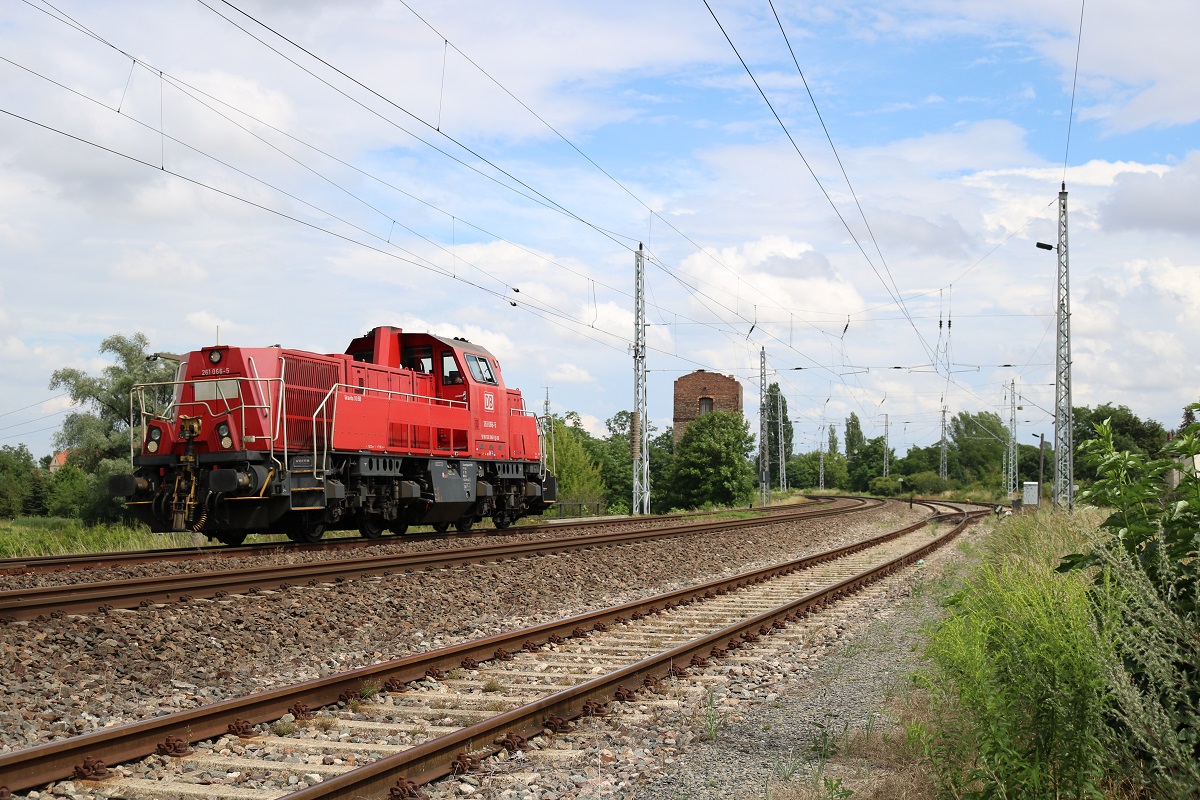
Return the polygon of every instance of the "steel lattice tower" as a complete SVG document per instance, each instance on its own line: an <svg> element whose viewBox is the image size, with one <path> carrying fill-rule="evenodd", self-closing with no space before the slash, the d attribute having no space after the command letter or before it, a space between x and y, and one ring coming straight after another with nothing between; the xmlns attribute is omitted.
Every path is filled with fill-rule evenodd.
<svg viewBox="0 0 1200 800"><path fill-rule="evenodd" d="M778 441L777 443L779 470L779 487L781 492L786 491L786 473L784 431L783 404L782 391L780 390L777 394L776 412L777 422L776 428Z"/></svg>
<svg viewBox="0 0 1200 800"><path fill-rule="evenodd" d="M884 447L883 462L883 477L889 477L889 419L888 414L884 413L885 425Z"/></svg>
<svg viewBox="0 0 1200 800"><path fill-rule="evenodd" d="M1007 451L1007 484L1010 497L1018 491L1018 470L1017 466L1018 456L1017 423L1017 408L1015 386L1015 378L1010 383L1010 408L1009 439Z"/></svg>
<svg viewBox="0 0 1200 800"><path fill-rule="evenodd" d="M822 440L820 446L819 485L819 489L825 490L825 454L828 441L828 437L825 433L825 425L821 425L821 434Z"/></svg>
<svg viewBox="0 0 1200 800"><path fill-rule="evenodd" d="M1059 226L1057 251L1058 255L1056 389L1054 428L1055 465L1053 501L1056 508L1073 511L1073 422L1071 380L1070 313L1069 284L1068 216L1067 193L1064 181L1059 196Z"/></svg>
<svg viewBox="0 0 1200 800"><path fill-rule="evenodd" d="M650 514L649 457L649 428L647 420L647 386L645 300L645 276L644 253L640 242L635 257L635 332L633 349L634 371L634 408L631 420L630 441L633 465L632 514Z"/></svg>
<svg viewBox="0 0 1200 800"><path fill-rule="evenodd" d="M765 507L770 504L771 494L769 475L769 451L768 438L769 434L768 407L766 381L766 368L765 347L761 347L760 352L760 452L760 505Z"/></svg>
<svg viewBox="0 0 1200 800"><path fill-rule="evenodd" d="M947 437L946 417L947 409L945 405L943 405L941 416L940 464L939 467L939 477L944 480L948 477L947 460L947 448L948 444Z"/></svg>

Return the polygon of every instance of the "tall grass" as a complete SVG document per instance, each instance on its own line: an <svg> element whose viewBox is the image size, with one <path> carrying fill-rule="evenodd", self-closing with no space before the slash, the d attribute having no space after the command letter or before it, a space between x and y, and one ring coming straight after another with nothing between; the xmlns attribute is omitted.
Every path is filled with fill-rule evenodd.
<svg viewBox="0 0 1200 800"><path fill-rule="evenodd" d="M143 525L105 524L89 526L78 520L48 517L22 517L12 520L0 520L0 557L7 558L97 552L110 552L171 547L186 547L193 543L191 533L155 534Z"/></svg>
<svg viewBox="0 0 1200 800"><path fill-rule="evenodd" d="M1111 651L1096 631L1090 598L1091 580L1085 573L1059 574L1054 569L1062 555L1080 546L1094 528L1087 517L1033 513L1005 519L985 545L983 561L947 601L949 616L931 632L927 651L932 663L923 678L932 695L933 725L925 743L943 793L956 797L1084 798L1101 796L1111 744L1104 721L1109 707L1104 666L1112 662Z"/></svg>

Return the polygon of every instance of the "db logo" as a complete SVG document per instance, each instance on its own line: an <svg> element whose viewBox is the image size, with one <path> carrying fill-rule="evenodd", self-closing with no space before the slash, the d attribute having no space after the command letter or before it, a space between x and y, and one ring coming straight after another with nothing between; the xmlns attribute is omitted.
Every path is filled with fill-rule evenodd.
<svg viewBox="0 0 1200 800"><path fill-rule="evenodd" d="M494 394L490 392L483 392L483 406L485 411L494 412L495 406Z"/></svg>

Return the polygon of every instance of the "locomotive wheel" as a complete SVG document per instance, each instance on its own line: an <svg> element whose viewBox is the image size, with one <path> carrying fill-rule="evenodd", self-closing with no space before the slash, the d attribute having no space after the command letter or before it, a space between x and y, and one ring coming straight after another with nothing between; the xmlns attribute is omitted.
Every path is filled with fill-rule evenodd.
<svg viewBox="0 0 1200 800"><path fill-rule="evenodd" d="M438 533L444 533L448 530L449 526L449 522L437 522L432 524L432 528Z"/></svg>
<svg viewBox="0 0 1200 800"><path fill-rule="evenodd" d="M511 526L511 519L506 514L500 513L494 516L492 521L494 526L497 530L505 530Z"/></svg>
<svg viewBox="0 0 1200 800"><path fill-rule="evenodd" d="M364 538L371 539L377 539L381 537L385 529L385 524L382 518L376 515L364 515L360 515L359 524L359 531Z"/></svg>
<svg viewBox="0 0 1200 800"><path fill-rule="evenodd" d="M245 532L230 532L216 535L215 538L223 544L230 546L238 546L243 544L248 534Z"/></svg>
<svg viewBox="0 0 1200 800"><path fill-rule="evenodd" d="M409 528L408 524L397 521L393 521L388 525L388 529L394 534L399 536L405 534Z"/></svg>
<svg viewBox="0 0 1200 800"><path fill-rule="evenodd" d="M317 521L305 522L291 534L288 535L295 541L302 543L315 543L321 539L325 531L325 524L323 520Z"/></svg>
<svg viewBox="0 0 1200 800"><path fill-rule="evenodd" d="M463 518L455 521L455 528L462 533L466 533L471 530L473 522L470 518Z"/></svg>

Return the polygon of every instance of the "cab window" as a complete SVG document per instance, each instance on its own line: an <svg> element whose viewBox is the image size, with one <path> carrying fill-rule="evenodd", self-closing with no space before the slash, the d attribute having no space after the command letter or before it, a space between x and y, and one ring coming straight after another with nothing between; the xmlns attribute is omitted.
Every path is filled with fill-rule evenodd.
<svg viewBox="0 0 1200 800"><path fill-rule="evenodd" d="M468 354L466 357L468 367L474 380L481 383L496 385L497 383L487 358Z"/></svg>
<svg viewBox="0 0 1200 800"><path fill-rule="evenodd" d="M454 358L452 351L444 351L442 355L442 381L443 385L454 385L463 384L464 380L460 369Z"/></svg>
<svg viewBox="0 0 1200 800"><path fill-rule="evenodd" d="M407 346L403 348L402 357L402 363L406 369L428 374L432 373L433 357L431 345L419 345L417 346Z"/></svg>

